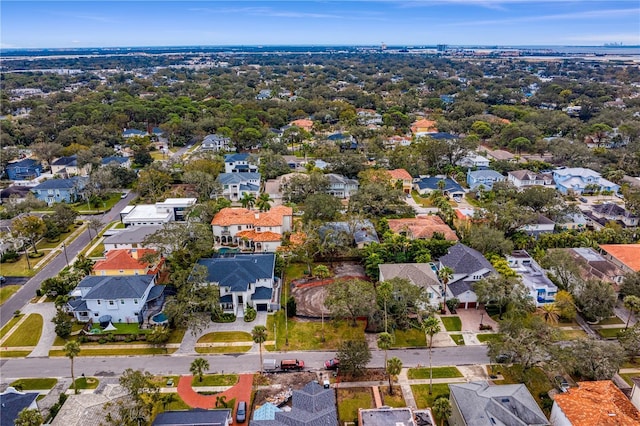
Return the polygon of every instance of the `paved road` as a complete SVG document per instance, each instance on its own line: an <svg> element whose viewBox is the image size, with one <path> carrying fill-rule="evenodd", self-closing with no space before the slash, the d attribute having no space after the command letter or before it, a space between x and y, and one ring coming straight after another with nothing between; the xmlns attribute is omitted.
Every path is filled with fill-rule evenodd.
<svg viewBox="0 0 640 426"><path fill-rule="evenodd" d="M205 357L211 365L210 372L243 373L256 372L259 368L259 354L249 353L245 354L174 356L85 357L74 358L74 368L76 376L82 374L103 377L119 376L126 368L149 371L154 374L189 374L190 363L197 357ZM0 360L0 368L2 372L2 383L23 377L66 377L70 375L70 359L62 358L38 358L4 359ZM432 364L436 366L449 365L473 365L489 363L486 346L456 346L458 347L434 348ZM324 361L335 356L335 352L263 352L263 358L274 358L278 360L293 358L303 359L309 370L319 370L323 368ZM395 356L401 359L405 367L428 365L428 349L417 349L413 350L389 350L389 357ZM384 351L374 351L369 367L382 367L384 363Z"/></svg>
<svg viewBox="0 0 640 426"><path fill-rule="evenodd" d="M51 259L49 263L42 268L35 276L30 279L8 300L0 307L0 325L4 326L11 318L16 310L21 310L35 295L36 290L40 287L42 281L50 277L56 276L66 265L66 261L64 253L60 252L57 256ZM90 242L89 231L87 229L70 244L66 247L67 255L70 261ZM101 217L103 224L107 224L114 220L119 219L119 213L137 194L130 192L127 197L121 200L108 212Z"/></svg>

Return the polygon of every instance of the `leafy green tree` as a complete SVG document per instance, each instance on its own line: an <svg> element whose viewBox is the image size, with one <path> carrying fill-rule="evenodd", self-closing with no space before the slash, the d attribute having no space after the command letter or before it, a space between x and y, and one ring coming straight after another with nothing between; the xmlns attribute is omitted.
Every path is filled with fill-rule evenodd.
<svg viewBox="0 0 640 426"><path fill-rule="evenodd" d="M581 260L576 259L565 250L555 249L557 250L548 250L544 257L541 260L540 264L552 274L555 281L560 287L569 291L573 291L576 284L582 282L580 275L580 269L583 264Z"/></svg>
<svg viewBox="0 0 640 426"><path fill-rule="evenodd" d="M555 301L555 305L559 311L559 315L560 319L567 321L572 321L577 315L573 296L568 292L564 290L560 290L556 295Z"/></svg>
<svg viewBox="0 0 640 426"><path fill-rule="evenodd" d="M448 398L444 396L439 396L434 402L432 408L435 414L440 420L440 425L444 426L444 422L452 413L452 409L451 404Z"/></svg>
<svg viewBox="0 0 640 426"><path fill-rule="evenodd" d="M620 296L625 297L631 295L638 297L640 297L640 271L638 272L629 273L624 276L623 281L620 287Z"/></svg>
<svg viewBox="0 0 640 426"><path fill-rule="evenodd" d="M328 222L335 221L339 216L340 212L343 207L339 199L329 194L323 193L317 193L311 194L304 199L304 213L302 217L303 223L308 223L312 221Z"/></svg>
<svg viewBox="0 0 640 426"><path fill-rule="evenodd" d="M135 188L142 198L154 202L160 199L169 186L172 181L172 178L170 174L159 168L149 167L139 172L137 180L135 184Z"/></svg>
<svg viewBox="0 0 640 426"><path fill-rule="evenodd" d="M64 346L64 352L66 356L70 359L71 365L71 374L74 391L77 395L77 385L75 380L74 371L74 358L79 354L81 350L80 343L76 341L68 341Z"/></svg>
<svg viewBox="0 0 640 426"><path fill-rule="evenodd" d="M375 291L372 284L369 282L357 279L348 279L346 280L337 280L327 287L327 294L324 304L334 318L350 318L353 327L357 326L356 318L363 316L368 316L375 305Z"/></svg>
<svg viewBox="0 0 640 426"><path fill-rule="evenodd" d="M151 332L146 335L146 341L151 344L158 346L164 345L169 339L170 335L170 331L168 327L161 325L157 325L152 328Z"/></svg>
<svg viewBox="0 0 640 426"><path fill-rule="evenodd" d="M13 233L28 240L33 248L34 253L38 253L36 245L37 241L46 231L46 224L40 217L29 215L14 220L12 224Z"/></svg>
<svg viewBox="0 0 640 426"><path fill-rule="evenodd" d="M77 212L72 208L68 205L63 203L59 203L54 206L54 213L52 217L63 231L66 232L71 225L73 225L77 217Z"/></svg>
<svg viewBox="0 0 640 426"><path fill-rule="evenodd" d="M640 322L638 322L633 326L624 330L618 334L618 340L624 350L626 355L631 362L634 358L640 356Z"/></svg>
<svg viewBox="0 0 640 426"><path fill-rule="evenodd" d="M342 342L339 346L336 356L340 361L340 369L343 373L355 376L360 376L371 359L371 352L366 341L364 340L348 340Z"/></svg>
<svg viewBox="0 0 640 426"><path fill-rule="evenodd" d="M260 372L263 368L262 347L263 343L267 340L268 334L266 327L261 325L258 325L253 328L251 333L253 341L259 345L260 361Z"/></svg>
<svg viewBox="0 0 640 426"><path fill-rule="evenodd" d="M203 382L203 376L204 372L210 368L209 363L206 359L202 358L197 358L192 361L190 368L190 372L194 375L198 377L199 382Z"/></svg>
<svg viewBox="0 0 640 426"><path fill-rule="evenodd" d="M259 170L263 179L267 180L276 178L277 177L291 172L291 169L282 155L274 153L273 151L267 150L261 152L260 159Z"/></svg>
<svg viewBox="0 0 640 426"><path fill-rule="evenodd" d="M421 325L422 330L425 334L425 336L429 336L428 340L429 346L429 366L430 372L429 393L431 396L432 392L432 382L433 378L432 363L432 350L433 336L440 332L441 328L439 320L434 316L432 315L422 322Z"/></svg>
<svg viewBox="0 0 640 426"><path fill-rule="evenodd" d="M307 175L308 174L296 174L284 180L281 185L284 200L294 203L300 203L306 200L309 195L319 193L323 193L329 189L329 180L321 171L313 171Z"/></svg>
<svg viewBox="0 0 640 426"><path fill-rule="evenodd" d="M72 322L68 314L58 307L55 317L51 320L55 325L55 331L56 335L63 339L65 339L70 336L72 329Z"/></svg>
<svg viewBox="0 0 640 426"><path fill-rule="evenodd" d="M500 275L492 275L474 283L474 290L478 297L478 301L486 305L495 305L499 310L499 318L501 319L506 309L510 306L520 310L529 311L533 311L533 305L527 289L518 278L511 277L507 277Z"/></svg>
<svg viewBox="0 0 640 426"><path fill-rule="evenodd" d="M148 423L150 419L156 404L160 399L159 388L155 382L152 374L148 372L143 372L129 368L124 371L119 380L120 386L126 391L126 398L121 398L116 402L108 402L103 406L104 416L104 420L109 424L114 425L137 426Z"/></svg>
<svg viewBox="0 0 640 426"><path fill-rule="evenodd" d="M617 299L614 289L609 283L595 279L590 279L585 281L582 287L576 290L575 298L577 304L585 318L590 321L597 321L612 316Z"/></svg>
<svg viewBox="0 0 640 426"><path fill-rule="evenodd" d="M630 295L624 297L623 302L624 307L629 311L629 314L625 326L625 330L628 328L632 315L640 313L640 297Z"/></svg>
<svg viewBox="0 0 640 426"><path fill-rule="evenodd" d="M17 417L14 422L14 426L40 426L44 420L42 415L38 409L31 409L25 408L19 412Z"/></svg>
<svg viewBox="0 0 640 426"><path fill-rule="evenodd" d="M610 380L619 370L625 358L624 351L620 344L616 342L602 341L594 339L579 339L568 344L564 349L561 358L562 362L572 373L586 380Z"/></svg>
<svg viewBox="0 0 640 426"><path fill-rule="evenodd" d="M403 365L401 360L396 357L391 357L386 364L386 371L388 375L389 379L389 394L392 395L394 394L393 387L393 382L400 373Z"/></svg>
<svg viewBox="0 0 640 426"><path fill-rule="evenodd" d="M471 225L467 230L463 232L463 237L462 239L465 244L481 252L486 256L492 254L504 255L510 253L513 249L513 243L505 237L504 232L484 225Z"/></svg>

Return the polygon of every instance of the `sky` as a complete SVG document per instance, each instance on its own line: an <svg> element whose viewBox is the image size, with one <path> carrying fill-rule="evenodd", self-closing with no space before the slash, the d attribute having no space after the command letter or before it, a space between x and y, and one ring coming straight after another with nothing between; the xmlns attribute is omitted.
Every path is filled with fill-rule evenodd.
<svg viewBox="0 0 640 426"><path fill-rule="evenodd" d="M378 45L382 44L415 46L440 44L459 45L499 45L503 46L548 45L590 46L617 43L640 46L640 0L551 0L543 1L521 0L428 0L274 1L157 1L61 1L1 0L0 5L0 48L53 48L212 45Z"/></svg>

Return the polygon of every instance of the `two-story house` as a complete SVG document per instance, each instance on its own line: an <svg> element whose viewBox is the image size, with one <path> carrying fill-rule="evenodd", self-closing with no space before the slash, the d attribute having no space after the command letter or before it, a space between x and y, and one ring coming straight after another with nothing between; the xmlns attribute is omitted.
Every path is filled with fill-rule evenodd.
<svg viewBox="0 0 640 426"><path fill-rule="evenodd" d="M106 253L105 258L99 260L93 265L92 275L108 276L119 275L153 275L157 276L164 264L165 259L159 255L154 249L138 248L133 248L129 249L119 249L111 250ZM145 256L153 259L151 260L146 260Z"/></svg>
<svg viewBox="0 0 640 426"><path fill-rule="evenodd" d="M379 271L379 281L382 282L397 278L407 279L412 284L423 289L429 301L429 305L434 308L438 308L444 300L444 289L442 284L437 277L437 268L435 264L429 263L402 263L400 264L382 264L378 265Z"/></svg>
<svg viewBox="0 0 640 426"><path fill-rule="evenodd" d="M404 169L395 169L388 171L389 176L392 187L397 188L401 188L405 194L410 194L412 189L413 179L411 175Z"/></svg>
<svg viewBox="0 0 640 426"><path fill-rule="evenodd" d="M461 200L464 197L465 193L464 189L456 182L451 178L440 176L421 176L415 179L414 178L413 187L419 194L424 195L429 194L435 191L442 191L443 194L449 197Z"/></svg>
<svg viewBox="0 0 640 426"><path fill-rule="evenodd" d="M516 188L521 189L533 186L550 186L554 185L553 176L551 173L537 173L526 170L518 170L514 171L507 172L507 180L515 186Z"/></svg>
<svg viewBox="0 0 640 426"><path fill-rule="evenodd" d="M61 157L57 159L51 163L51 173L55 175L60 175L65 177L78 176L88 176L91 170L91 164L87 164L80 166L78 163L76 154L71 156Z"/></svg>
<svg viewBox="0 0 640 426"><path fill-rule="evenodd" d="M604 225L610 221L618 222L620 224L626 227L636 227L639 223L639 217L633 214L625 208L614 203L602 203L604 204L594 205L592 211L592 215L597 219L600 224Z"/></svg>
<svg viewBox="0 0 640 426"><path fill-rule="evenodd" d="M331 173L325 175L329 180L329 188L327 192L334 197L344 199L348 198L358 190L359 184L357 180L348 178L344 176L336 174Z"/></svg>
<svg viewBox="0 0 640 426"><path fill-rule="evenodd" d="M259 195L260 189L261 174L256 172L234 172L230 173L222 173L218 175L217 180L222 187L222 191L221 196L231 201L238 201L243 198L244 194L248 194L253 195L256 199Z"/></svg>
<svg viewBox="0 0 640 426"><path fill-rule="evenodd" d="M127 206L120 212L121 220L125 227L134 226L161 225L169 222L185 220L185 214L188 209L196 204L197 198L168 198L163 201L152 204L140 204L133 206Z"/></svg>
<svg viewBox="0 0 640 426"><path fill-rule="evenodd" d="M547 277L544 271L525 250L516 250L506 257L509 267L516 272L529 292L530 296L536 307L555 302L555 297L558 290L557 286Z"/></svg>
<svg viewBox="0 0 640 426"><path fill-rule="evenodd" d="M149 135L146 131L142 131L137 129L124 129L122 133L122 138L127 139L137 137L145 137Z"/></svg>
<svg viewBox="0 0 640 426"><path fill-rule="evenodd" d="M19 161L13 162L8 164L5 169L7 176L9 180L30 180L35 178L41 175L42 171L42 165L36 160L27 158Z"/></svg>
<svg viewBox="0 0 640 426"><path fill-rule="evenodd" d="M150 235L163 228L161 225L148 225L146 226L136 226L127 228L120 230L112 235L107 236L105 235L103 242L105 252L117 249L136 249L145 247L146 248L155 248L143 244L146 238Z"/></svg>
<svg viewBox="0 0 640 426"><path fill-rule="evenodd" d="M506 180L506 177L496 171L489 169L472 171L469 169L467 173L467 184L471 190L476 190L482 187L486 190L491 190L494 183L498 182L502 182Z"/></svg>
<svg viewBox="0 0 640 426"><path fill-rule="evenodd" d="M83 190L87 182L87 178L75 176L70 178L62 179L49 179L30 189L37 199L44 201L50 206L59 202L71 203L79 201L83 198Z"/></svg>
<svg viewBox="0 0 640 426"><path fill-rule="evenodd" d="M125 168L127 169L131 167L131 161L130 157L116 156L108 156L110 157L105 157L101 159L101 164L103 167L109 165L114 164L120 167Z"/></svg>
<svg viewBox="0 0 640 426"><path fill-rule="evenodd" d="M258 166L252 162L252 157L247 153L236 153L225 155L224 159L225 165L225 173L254 173L258 172Z"/></svg>
<svg viewBox="0 0 640 426"><path fill-rule="evenodd" d="M400 146L410 146L412 142L412 137L406 136L395 135L390 137L383 141L383 146L384 144L385 149L395 149Z"/></svg>
<svg viewBox="0 0 640 426"><path fill-rule="evenodd" d="M490 163L490 159L478 154L472 153L457 161L456 165L463 167L470 168L485 169L489 167Z"/></svg>
<svg viewBox="0 0 640 426"><path fill-rule="evenodd" d="M557 190L563 194L569 193L570 191L576 194L593 193L605 191L619 192L620 186L601 177L600 173L594 171L586 168L560 168L553 171L553 178Z"/></svg>
<svg viewBox="0 0 640 426"><path fill-rule="evenodd" d="M222 208L214 217L211 223L215 244L222 246L238 246L242 249L260 252L275 252L281 244L283 233L292 231L293 211L291 207L281 205L272 207L268 212L253 211L243 208Z"/></svg>
<svg viewBox="0 0 640 426"><path fill-rule="evenodd" d="M473 289L473 284L478 281L496 273L495 269L487 259L478 251L463 244L458 243L448 249L447 254L439 258L439 268L448 267L453 271L453 275L447 284L447 291L448 299L457 298L460 302L459 307L465 309L478 307L477 296Z"/></svg>
<svg viewBox="0 0 640 426"><path fill-rule="evenodd" d="M239 317L244 317L244 313L249 305L258 311L278 310L278 305L273 297L276 280L274 275L275 261L275 254L271 253L264 254L238 254L230 256L199 259L197 264L206 267L208 272L207 281L212 285L218 286L220 290L220 304L225 313L232 313Z"/></svg>
<svg viewBox="0 0 640 426"><path fill-rule="evenodd" d="M232 150L231 139L221 135L215 134L210 134L205 136L200 146L201 150L218 152L223 151L227 151Z"/></svg>

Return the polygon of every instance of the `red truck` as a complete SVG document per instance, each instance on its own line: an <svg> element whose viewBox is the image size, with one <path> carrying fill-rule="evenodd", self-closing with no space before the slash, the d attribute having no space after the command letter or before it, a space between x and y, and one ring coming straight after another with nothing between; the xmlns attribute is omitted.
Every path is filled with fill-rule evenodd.
<svg viewBox="0 0 640 426"><path fill-rule="evenodd" d="M291 359L287 360L282 360L280 364L280 369L284 371L292 370L296 370L299 371L304 369L305 365L303 360L294 359Z"/></svg>

